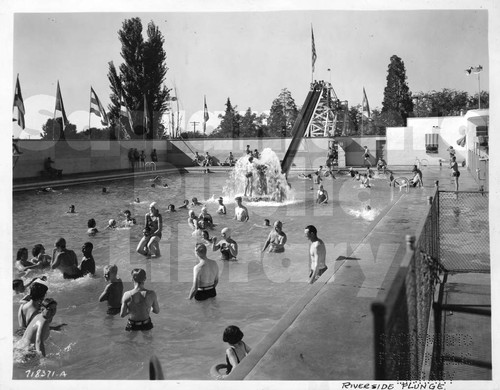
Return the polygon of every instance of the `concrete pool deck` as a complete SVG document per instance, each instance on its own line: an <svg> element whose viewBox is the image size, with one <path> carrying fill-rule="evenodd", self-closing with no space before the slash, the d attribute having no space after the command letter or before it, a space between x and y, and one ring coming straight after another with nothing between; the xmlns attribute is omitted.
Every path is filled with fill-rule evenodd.
<svg viewBox="0 0 500 390"><path fill-rule="evenodd" d="M381 217L375 227L351 253L343 257L327 254L328 270L284 316L242 362L232 372L227 380L374 380L373 318L371 311L371 304L380 292L389 285L405 252L405 234L415 234L415 228L422 218L422 208L434 189L434 181L439 180L441 190L454 190L448 167L429 167L424 170L424 189L413 188L396 202L385 215ZM447 300L456 298L459 290L473 302L491 302L490 287L490 275L472 275L468 278L450 277L448 281L462 285L460 289L447 289ZM491 322L482 320L482 328L474 321L466 322L446 321L445 333L470 333L475 351L491 350L491 332ZM474 371L476 375L452 373L453 366L445 366L445 378L450 379L491 379L491 370L472 368L464 372ZM460 190L476 191L479 187L467 170L461 169ZM454 350L455 354L463 353L471 346L463 346L463 351Z"/></svg>
<svg viewBox="0 0 500 390"><path fill-rule="evenodd" d="M412 189L391 206L388 212L377 219L375 226L350 253L327 253L328 271L293 305L278 323L266 334L258 345L252 345L253 351L232 372L227 380L368 380L374 378L373 323L371 304L375 298L387 288L399 266L399 262L406 250L405 238L406 234L414 234L422 215L422 208L427 202L427 197L433 194L435 180L439 180L441 190L454 190L447 167L428 167L423 170L425 187L421 189ZM14 191L68 185L99 180L107 180L179 171L174 169L158 169L157 171L135 172L127 171L104 172L68 176L59 181L43 181L36 179L14 183ZM490 277L484 274L479 277L472 275L467 278L450 276L447 282L461 287L446 290L448 302L467 297L467 301L483 304L490 302ZM471 333L475 351L491 350L491 322L453 321L449 317L445 324L447 333ZM457 367L445 366L445 379L491 379L491 370L471 368L458 372L450 372ZM461 169L460 190L476 191L479 187L467 170ZM189 171L200 173L200 167L187 167ZM218 167L214 171L224 172L228 167ZM455 355L464 352L456 349L451 352Z"/></svg>

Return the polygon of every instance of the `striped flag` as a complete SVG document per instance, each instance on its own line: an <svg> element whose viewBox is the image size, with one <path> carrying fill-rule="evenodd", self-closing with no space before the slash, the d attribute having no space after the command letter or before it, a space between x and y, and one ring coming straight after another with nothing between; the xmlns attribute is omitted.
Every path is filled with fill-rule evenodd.
<svg viewBox="0 0 500 390"><path fill-rule="evenodd" d="M371 118L371 115L368 101L364 87L363 88L363 94L362 111L362 115L369 119Z"/></svg>
<svg viewBox="0 0 500 390"><path fill-rule="evenodd" d="M206 96L204 96L204 119L203 126L204 134L206 131L206 124L209 119L209 115L206 102Z"/></svg>
<svg viewBox="0 0 500 390"><path fill-rule="evenodd" d="M90 109L90 113L93 113L101 118L101 123L103 126L107 126L109 124L108 117L105 111L105 110L96 94L92 87L91 88Z"/></svg>
<svg viewBox="0 0 500 390"><path fill-rule="evenodd" d="M23 129L25 129L25 119L24 117L25 113L25 109L21 91L19 79L19 76L17 76L16 86L15 91L13 105L13 111L15 107L16 109L17 107L17 119L13 118L13 122L17 120L19 126Z"/></svg>
<svg viewBox="0 0 500 390"><path fill-rule="evenodd" d="M68 121L65 111L62 96L60 89L59 82L57 84L57 92L56 97L55 112L54 117L55 119L60 118L62 118L62 132L64 135L64 129Z"/></svg>
<svg viewBox="0 0 500 390"><path fill-rule="evenodd" d="M315 46L314 35L312 25L311 26L312 44L312 72L314 73L315 68L315 64L317 57Z"/></svg>
<svg viewBox="0 0 500 390"><path fill-rule="evenodd" d="M129 125L131 129L131 131L134 131L133 123L131 114L126 105L124 100L122 95L122 97L120 97L120 118L124 118L127 120ZM130 136L127 131L124 131L125 135L127 139L130 139ZM120 120L121 123L121 119Z"/></svg>

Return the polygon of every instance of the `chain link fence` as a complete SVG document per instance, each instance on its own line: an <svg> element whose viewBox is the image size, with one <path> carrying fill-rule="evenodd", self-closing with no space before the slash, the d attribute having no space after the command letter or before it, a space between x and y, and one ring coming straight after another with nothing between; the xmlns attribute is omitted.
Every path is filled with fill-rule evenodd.
<svg viewBox="0 0 500 390"><path fill-rule="evenodd" d="M490 273L489 224L488 204L489 196L488 192L465 192L439 191L439 229L440 251L440 261L445 270L449 272L475 272Z"/></svg>

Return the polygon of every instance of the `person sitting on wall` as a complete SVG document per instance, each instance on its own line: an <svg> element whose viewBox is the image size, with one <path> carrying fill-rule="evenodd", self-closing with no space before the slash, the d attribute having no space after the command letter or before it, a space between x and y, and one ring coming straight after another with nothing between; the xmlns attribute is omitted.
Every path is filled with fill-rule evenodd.
<svg viewBox="0 0 500 390"><path fill-rule="evenodd" d="M229 152L229 156L225 159L224 163L220 165L229 165L230 167L234 166L234 157L232 153L233 152Z"/></svg>
<svg viewBox="0 0 500 390"><path fill-rule="evenodd" d="M200 165L201 166L204 160L202 156L200 156L198 152L195 152L195 158L193 159L193 163L197 165Z"/></svg>
<svg viewBox="0 0 500 390"><path fill-rule="evenodd" d="M47 157L47 158L44 163L44 168L49 177L58 177L58 178L62 177L62 170L60 170L56 169L51 166L54 162L55 161L50 158L52 157Z"/></svg>
<svg viewBox="0 0 500 390"><path fill-rule="evenodd" d="M379 172L381 171L385 174L387 166L387 164L380 156L377 163L377 171Z"/></svg>

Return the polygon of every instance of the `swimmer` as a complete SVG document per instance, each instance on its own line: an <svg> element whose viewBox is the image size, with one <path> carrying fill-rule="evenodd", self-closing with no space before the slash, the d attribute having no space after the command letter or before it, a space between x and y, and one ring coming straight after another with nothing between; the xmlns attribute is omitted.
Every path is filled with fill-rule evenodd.
<svg viewBox="0 0 500 390"><path fill-rule="evenodd" d="M194 206L203 206L203 204L199 202L197 198L195 196L194 198L193 196L191 205Z"/></svg>
<svg viewBox="0 0 500 390"><path fill-rule="evenodd" d="M189 293L188 298L190 300L194 298L198 301L202 301L216 296L216 287L218 283L219 268L217 262L207 257L207 249L205 245L199 242L195 247L195 253L199 263L194 266L193 271L193 284Z"/></svg>
<svg viewBox="0 0 500 390"><path fill-rule="evenodd" d="M123 285L122 280L117 277L118 267L114 265L108 265L104 267L104 277L108 283L99 298L99 302L107 301L108 305L107 314L111 315L115 315L120 313L121 307L121 301L123 293Z"/></svg>
<svg viewBox="0 0 500 390"><path fill-rule="evenodd" d="M224 331L223 336L223 341L228 343L230 346L226 351L227 374L229 374L235 366L239 364L248 354L252 349L242 340L244 335L238 327L232 325L227 327Z"/></svg>
<svg viewBox="0 0 500 390"><path fill-rule="evenodd" d="M212 245L212 240L209 236L209 232L207 230L203 230L202 233L202 242L206 245Z"/></svg>
<svg viewBox="0 0 500 390"><path fill-rule="evenodd" d="M74 205L70 205L69 208L69 210L65 213L71 213L71 214L75 213L75 207Z"/></svg>
<svg viewBox="0 0 500 390"><path fill-rule="evenodd" d="M84 275L89 274L94 275L96 266L95 265L95 261L92 254L93 246L94 245L90 242L85 242L82 247L83 258L80 264L80 270L83 276Z"/></svg>
<svg viewBox="0 0 500 390"><path fill-rule="evenodd" d="M242 204L242 199L239 195L235 199L236 203L237 201L237 205L235 208L235 214L234 219L235 219L242 222L247 222L249 219L248 209Z"/></svg>
<svg viewBox="0 0 500 390"><path fill-rule="evenodd" d="M87 233L89 236L94 236L97 232L98 234L98 230L96 227L96 222L94 218L92 218L88 220L87 224L88 228Z"/></svg>
<svg viewBox="0 0 500 390"><path fill-rule="evenodd" d="M57 302L51 298L45 298L41 304L41 311L29 324L21 340L17 341L16 348L26 350L27 353L31 349L33 345L36 352L44 357L46 356L45 346L45 342L49 336L51 328L50 325L57 311Z"/></svg>
<svg viewBox="0 0 500 390"><path fill-rule="evenodd" d="M189 210L188 224L193 230L197 230L196 229L198 225L198 219L195 214L194 210Z"/></svg>
<svg viewBox="0 0 500 390"><path fill-rule="evenodd" d="M137 197L136 199L135 197L134 203L140 203L140 199Z"/></svg>
<svg viewBox="0 0 500 390"><path fill-rule="evenodd" d="M284 246L287 240L287 236L282 230L282 222L277 220L274 224L274 229L270 232L262 250L263 253L269 246L269 253L281 253L285 251Z"/></svg>
<svg viewBox="0 0 500 390"><path fill-rule="evenodd" d="M349 173L352 179L353 178L354 178L356 174L352 167L349 167Z"/></svg>
<svg viewBox="0 0 500 390"><path fill-rule="evenodd" d="M55 246L53 251L51 267L53 269L59 269L65 279L74 279L78 278L82 276L80 269L78 267L78 262L77 257L74 251L66 248L66 242L64 238L61 238L56 241Z"/></svg>
<svg viewBox="0 0 500 390"><path fill-rule="evenodd" d="M13 282L13 290L15 294L17 294L24 293L26 289L30 287L34 282L38 280L45 281L47 280L47 276L43 275L43 276L33 278L32 280L25 285L23 280L21 279L14 279Z"/></svg>
<svg viewBox="0 0 500 390"><path fill-rule="evenodd" d="M321 183L317 192L317 196L316 203L321 204L327 204L328 202L328 193L324 188L322 184Z"/></svg>
<svg viewBox="0 0 500 390"><path fill-rule="evenodd" d="M30 286L29 293L21 302L18 312L18 324L20 328L16 333L22 335L24 331L35 317L39 313L42 302L46 295L48 288L46 284L36 281Z"/></svg>
<svg viewBox="0 0 500 390"><path fill-rule="evenodd" d="M114 219L110 219L108 222L108 227L107 225L106 229L115 229L117 227L116 220Z"/></svg>
<svg viewBox="0 0 500 390"><path fill-rule="evenodd" d="M28 253L28 249L23 247L24 248L20 248L17 252L15 266L18 271L22 272L29 271L30 269L38 267L38 265L31 262L28 259L29 254Z"/></svg>
<svg viewBox="0 0 500 390"><path fill-rule="evenodd" d="M312 175L310 174L299 173L297 177L301 179L312 180Z"/></svg>
<svg viewBox="0 0 500 390"><path fill-rule="evenodd" d="M219 206L216 213L225 215L226 213L226 207L223 202L223 198L221 197L219 197L218 200Z"/></svg>
<svg viewBox="0 0 500 390"><path fill-rule="evenodd" d="M149 258L154 257L160 257L160 242L162 235L163 224L162 220L162 216L160 213L156 202L152 202L150 205L150 211L145 214L145 220L143 233L144 234L139 243L136 250L139 253Z"/></svg>
<svg viewBox="0 0 500 390"><path fill-rule="evenodd" d="M146 289L144 286L146 279L146 274L145 270L138 268L131 270L132 279L134 283L134 288L131 290L124 293L122 300L120 314L121 317L129 316L125 331L151 330L153 327L150 316L150 311L156 314L160 313L160 309L155 291Z"/></svg>
<svg viewBox="0 0 500 390"><path fill-rule="evenodd" d="M264 226L266 227L270 227L270 221L269 219L265 219L264 222Z"/></svg>
<svg viewBox="0 0 500 390"><path fill-rule="evenodd" d="M102 188L102 193L104 194L108 193L108 189L105 187Z"/></svg>
<svg viewBox="0 0 500 390"><path fill-rule="evenodd" d="M203 227L198 223L197 223L193 232L192 231L192 235L193 237L202 238L203 236Z"/></svg>
<svg viewBox="0 0 500 390"><path fill-rule="evenodd" d="M186 201L185 199L183 205L182 205L177 208L181 209L184 208L188 208L189 204L189 202L186 198Z"/></svg>
<svg viewBox="0 0 500 390"><path fill-rule="evenodd" d="M366 188L370 188L370 180L368 174L365 173L362 177L361 180L361 185Z"/></svg>
<svg viewBox="0 0 500 390"><path fill-rule="evenodd" d="M126 226L131 226L136 224L137 223L135 218L132 217L131 214L130 210L125 210L124 213L125 218L126 218L124 222Z"/></svg>
<svg viewBox="0 0 500 390"><path fill-rule="evenodd" d="M317 237L317 231L316 227L312 225L308 225L305 229L304 233L306 237L310 242L309 255L309 267L310 265L309 282L310 284L314 283L327 269L325 262L326 256L326 249L325 245L323 241Z"/></svg>
<svg viewBox="0 0 500 390"><path fill-rule="evenodd" d="M175 205L171 204L169 204L167 208L167 211L170 212L175 212L178 210L175 210Z"/></svg>
<svg viewBox="0 0 500 390"><path fill-rule="evenodd" d="M236 260L238 252L238 245L236 241L230 237L231 233L229 228L226 227L221 230L222 239L216 244L217 238L215 237L212 238L212 247L213 251L220 250L221 254L221 260Z"/></svg>
<svg viewBox="0 0 500 390"><path fill-rule="evenodd" d="M211 230L214 226L212 217L208 212L206 206L202 207L201 212L198 217L198 224L203 228L201 229L211 228Z"/></svg>
<svg viewBox="0 0 500 390"><path fill-rule="evenodd" d="M31 263L37 265L39 269L40 268L45 268L50 266L51 256L50 256L45 253L45 249L43 245L41 244L37 244L32 248L32 252L33 258L31 259Z"/></svg>

